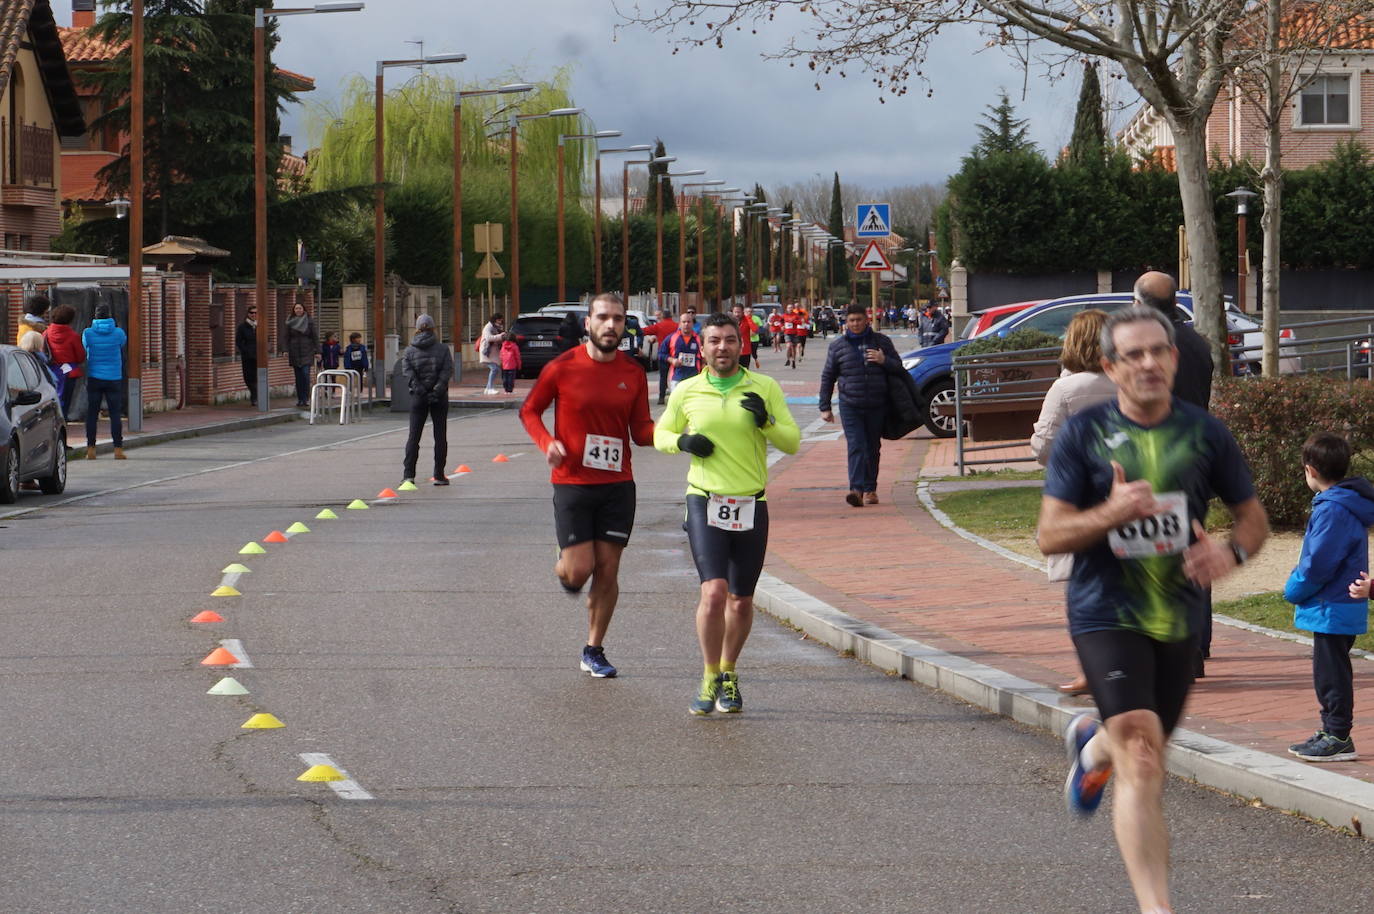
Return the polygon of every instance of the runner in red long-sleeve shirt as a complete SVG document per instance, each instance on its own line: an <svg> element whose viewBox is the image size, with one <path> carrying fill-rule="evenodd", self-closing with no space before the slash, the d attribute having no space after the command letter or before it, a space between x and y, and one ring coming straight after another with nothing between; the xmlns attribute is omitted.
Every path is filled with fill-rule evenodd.
<svg viewBox="0 0 1374 914"><path fill-rule="evenodd" d="M554 570L559 583L569 594L577 594L590 577L588 641L582 652L581 669L599 678L615 677L617 671L606 659L602 644L618 599L619 560L632 532L636 502L628 442L652 447L654 426L649 413L647 384L643 368L617 348L625 330L625 305L614 293L602 293L592 300L587 318L588 341L548 363L519 411L522 423L549 462L554 492L555 527L560 551ZM551 403L555 406L553 435L545 427L542 416Z"/></svg>

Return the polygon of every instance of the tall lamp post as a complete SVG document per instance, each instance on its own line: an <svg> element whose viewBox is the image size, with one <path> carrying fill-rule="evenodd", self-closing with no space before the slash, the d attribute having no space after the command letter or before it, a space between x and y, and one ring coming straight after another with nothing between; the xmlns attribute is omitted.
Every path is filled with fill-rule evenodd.
<svg viewBox="0 0 1374 914"><path fill-rule="evenodd" d="M144 52L144 0L133 0L131 8L131 65L130 140L130 189L129 252L128 373L128 416L130 431L142 431L142 407L141 384L143 355L142 348L142 274L143 212Z"/></svg>
<svg viewBox="0 0 1374 914"><path fill-rule="evenodd" d="M1259 195L1244 186L1239 187L1225 196L1233 200L1236 206L1238 239L1237 268L1237 290L1236 299L1237 307L1242 313L1246 311L1248 274L1247 241L1247 217L1249 200Z"/></svg>
<svg viewBox="0 0 1374 914"><path fill-rule="evenodd" d="M718 201L720 207L717 211L716 226L716 268L713 275L718 300L725 300L725 274L724 253L725 217L724 208L728 206L730 218L731 264L733 269L735 263L734 240L734 214L738 206L746 202L743 198L722 196ZM733 307L735 295L735 282L732 274L730 285L730 305Z"/></svg>
<svg viewBox="0 0 1374 914"><path fill-rule="evenodd" d="M629 193L628 188L628 168L632 165L645 165L666 164L677 161L677 156L664 156L643 160L626 161L622 165L622 294L628 303L630 291L629 231L628 218ZM658 306L662 309L661 271L660 269L658 295Z"/></svg>
<svg viewBox="0 0 1374 914"><path fill-rule="evenodd" d="M704 218L704 200L706 192L703 190L699 192L698 224L696 233L697 241L697 253L698 293L699 297L698 308L704 312L705 305L703 267L703 241L702 222ZM679 220L679 266L681 291L686 292L685 225L685 220L688 204L684 201ZM698 182L687 182L682 185L684 196L689 196L688 188L697 187L703 188L719 186L727 183L722 178Z"/></svg>
<svg viewBox="0 0 1374 914"><path fill-rule="evenodd" d="M259 329L256 335L258 375L257 381L259 410L267 413L270 409L267 333L270 313L266 307L267 289L267 202L266 145L266 61L265 38L267 17L361 11L365 5L361 2L328 2L305 8L256 8L254 22L254 134L255 230L255 302L259 309Z"/></svg>
<svg viewBox="0 0 1374 914"><path fill-rule="evenodd" d="M451 339L455 352L455 381L461 381L462 373L461 349L464 343L463 330L462 288L464 266L463 262L462 177L462 102L464 98L504 94L515 94L531 91L535 86L527 83L512 83L489 89L455 91L454 96L454 108L453 127L454 132L452 268L453 282L453 294L452 305L453 313Z"/></svg>
<svg viewBox="0 0 1374 914"><path fill-rule="evenodd" d="M603 283L601 249L601 224L602 220L601 197L601 156L611 154L646 152L651 150L653 146L646 144L637 144L625 147L602 149L598 147L595 171L595 188L596 204L594 212L594 282L597 292L603 291ZM622 235L624 267L628 274L628 231L623 229ZM624 208L622 212L622 221L627 228L628 204L628 191L627 186L624 190ZM624 288L621 293L628 305L628 288ZM628 287L628 278L624 278L625 285ZM626 181L628 180L626 168Z"/></svg>
<svg viewBox="0 0 1374 914"><path fill-rule="evenodd" d="M754 303L755 271L758 246L756 239L758 231L758 223L754 220L755 216L762 215L766 217L768 207L766 203L753 203L745 206L746 226L746 260L745 279L746 289L745 293L747 310L751 311Z"/></svg>
<svg viewBox="0 0 1374 914"><path fill-rule="evenodd" d="M589 140L596 142L603 138L611 138L621 136L620 130L604 130L592 133L572 134L560 134L558 139L556 165L557 179L557 254L558 298L560 302L566 301L566 281L564 197L565 192L564 149L566 140ZM596 192L599 206L600 182L600 161L597 153L596 158ZM599 218L596 225L594 246L599 249ZM598 279L595 283L596 291L600 292L599 271L599 258L596 258Z"/></svg>
<svg viewBox="0 0 1374 914"><path fill-rule="evenodd" d="M373 300L373 364L379 392L384 392L386 385L384 342L385 326L384 303L385 247L384 226L385 216L384 75L386 69L400 67L421 67L432 64L459 63L466 60L466 55L461 53L444 53L417 58L376 61L374 85L374 277Z"/></svg>
<svg viewBox="0 0 1374 914"><path fill-rule="evenodd" d="M699 196L697 238L698 280L698 292L704 303L706 299L705 294L705 262L704 255L705 205L708 194L704 190ZM722 298L719 278L721 255L721 246L719 208L723 204L726 195L740 192L741 188L720 188L715 192L719 195L717 205L713 209L717 210L716 227L716 298L718 306Z"/></svg>
<svg viewBox="0 0 1374 914"><path fill-rule="evenodd" d="M663 292L664 279L663 274L663 238L662 197L662 179L668 177L680 177L701 175L705 173L705 169L694 169L680 172L664 172L659 174L655 181L656 207L656 266L657 304L660 311L664 309ZM681 296L684 290L679 287L679 305L681 305ZM681 229L681 221L679 217L679 229Z"/></svg>
<svg viewBox="0 0 1374 914"><path fill-rule="evenodd" d="M510 211L511 237L511 277L510 290L513 313L518 316L520 309L519 234L518 205L518 134L519 124L524 121L569 116L580 116L585 110L580 107L556 108L540 114L512 114L509 121L510 141L509 155L511 192Z"/></svg>

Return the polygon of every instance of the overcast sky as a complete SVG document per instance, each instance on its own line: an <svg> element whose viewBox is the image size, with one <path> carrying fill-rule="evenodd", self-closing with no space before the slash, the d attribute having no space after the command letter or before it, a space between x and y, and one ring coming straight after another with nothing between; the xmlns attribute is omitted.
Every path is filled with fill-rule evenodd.
<svg viewBox="0 0 1374 914"><path fill-rule="evenodd" d="M1005 87L1042 151L1050 152L1068 142L1078 88L1078 77L1050 85L1040 72L1026 77L1001 50L981 50L982 40L973 28L944 30L926 73L931 75L933 98L916 86L905 96L879 104L879 91L866 75L850 70L848 79L824 78L818 93L810 70L760 58L760 51L779 47L792 29L784 23L718 48L688 48L673 56L668 36L639 29L614 31L620 19L610 0L503 0L496 2L441 0L370 0L360 13L282 18L277 64L315 78L318 90L301 97L318 104L336 105L343 81L353 73L372 78L377 59L418 56L413 40L424 39L424 52L462 51L469 62L444 67L465 81L544 78L560 65L573 64L571 93L600 129L621 129L625 144L651 142L659 136L683 168L703 168L733 184L773 186L838 171L842 180L876 188L907 183L943 183L976 140L979 117ZM305 115L298 109L288 113L282 130L294 137L298 151L308 140ZM58 21L69 22L70 0L54 0ZM402 84L412 71L388 70L388 88ZM638 0L647 9L664 0Z"/></svg>

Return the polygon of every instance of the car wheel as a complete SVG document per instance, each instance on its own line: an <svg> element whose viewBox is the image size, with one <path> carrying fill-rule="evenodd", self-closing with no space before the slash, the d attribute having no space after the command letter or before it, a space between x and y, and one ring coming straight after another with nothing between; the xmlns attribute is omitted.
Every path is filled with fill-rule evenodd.
<svg viewBox="0 0 1374 914"><path fill-rule="evenodd" d="M937 437L944 438L954 437L956 432L955 418L951 415L943 415L937 412L936 406L952 406L955 402L955 391L953 381L946 379L938 382L930 388L926 402L926 412L925 425L930 432Z"/></svg>
<svg viewBox="0 0 1374 914"><path fill-rule="evenodd" d="M55 453L51 475L37 480L42 492L51 495L61 494L65 489L67 478L68 468L67 447L64 435L58 434L55 444Z"/></svg>
<svg viewBox="0 0 1374 914"><path fill-rule="evenodd" d="M4 472L0 476L0 504L12 504L17 500L20 483L19 445L17 440L12 440L4 458Z"/></svg>

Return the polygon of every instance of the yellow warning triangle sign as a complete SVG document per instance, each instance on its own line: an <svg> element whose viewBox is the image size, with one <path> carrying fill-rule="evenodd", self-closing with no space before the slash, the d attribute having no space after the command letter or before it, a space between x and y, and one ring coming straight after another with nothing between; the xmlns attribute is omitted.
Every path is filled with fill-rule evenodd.
<svg viewBox="0 0 1374 914"><path fill-rule="evenodd" d="M892 270L892 265L882 247L880 247L877 241L870 241L864 252L860 257L855 267L858 271L876 272Z"/></svg>
<svg viewBox="0 0 1374 914"><path fill-rule="evenodd" d="M491 253L486 253L474 277L480 279L500 279L505 278L505 274L503 270Z"/></svg>

